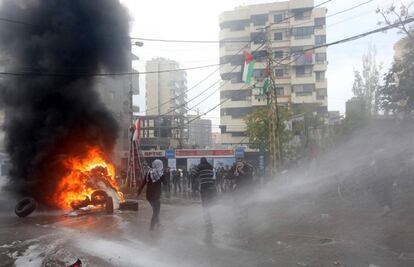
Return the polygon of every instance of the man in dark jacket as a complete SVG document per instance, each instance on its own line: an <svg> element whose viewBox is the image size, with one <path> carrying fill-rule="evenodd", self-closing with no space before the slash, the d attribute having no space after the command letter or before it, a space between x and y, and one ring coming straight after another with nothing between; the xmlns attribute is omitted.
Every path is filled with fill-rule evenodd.
<svg viewBox="0 0 414 267"><path fill-rule="evenodd" d="M165 178L163 174L163 164L161 160L157 159L157 160L153 161L152 166L142 184L138 190L138 196L140 195L145 185L147 185L146 198L152 207L153 213L151 220L150 227L150 231L154 230L155 226L159 227L160 223L159 222L160 204L161 190L161 183L166 184Z"/></svg>
<svg viewBox="0 0 414 267"><path fill-rule="evenodd" d="M213 228L212 221L209 209L210 209L212 203L216 195L216 190L214 177L213 166L206 161L208 160L204 157L202 157L198 166L193 169L192 175L198 178L199 183L200 187L200 192L203 209L204 220L206 227L206 242L212 242Z"/></svg>

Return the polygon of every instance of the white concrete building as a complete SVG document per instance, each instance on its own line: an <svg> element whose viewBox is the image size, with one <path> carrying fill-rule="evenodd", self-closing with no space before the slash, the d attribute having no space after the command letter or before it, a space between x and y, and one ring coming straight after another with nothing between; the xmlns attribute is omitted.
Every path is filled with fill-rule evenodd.
<svg viewBox="0 0 414 267"><path fill-rule="evenodd" d="M326 8L314 8L314 0L292 0L287 1L238 7L233 10L224 12L219 16L220 26L220 46L220 62L225 64L221 69L222 84L221 91L221 100L231 98L221 106L221 137L223 145L233 146L241 143L247 143L245 123L244 118L258 107L266 105L266 100L254 94L254 90L245 85L241 79L242 66L244 62L243 51L249 49L256 59L253 82L260 86L266 70L266 46L260 47L266 40L266 34L259 29L270 25L273 57L276 62L273 72L276 80L279 104L286 104L319 103L321 112L327 112L327 81L325 77L327 66L326 48L320 48L304 53L303 50L326 43ZM238 43L224 41L247 41Z"/></svg>
<svg viewBox="0 0 414 267"><path fill-rule="evenodd" d="M190 147L197 148L210 148L213 146L212 133L212 121L207 119L194 119L198 117L194 115L190 116L188 116L188 120L191 121L188 126L188 144Z"/></svg>
<svg viewBox="0 0 414 267"><path fill-rule="evenodd" d="M177 71L169 72L168 70L180 69L178 62L169 59L161 58L156 58L146 62L146 72L161 72L159 73L150 73L146 74L146 115L179 115L183 116L187 113L186 104L187 96L185 92L187 89L187 77L185 71Z"/></svg>

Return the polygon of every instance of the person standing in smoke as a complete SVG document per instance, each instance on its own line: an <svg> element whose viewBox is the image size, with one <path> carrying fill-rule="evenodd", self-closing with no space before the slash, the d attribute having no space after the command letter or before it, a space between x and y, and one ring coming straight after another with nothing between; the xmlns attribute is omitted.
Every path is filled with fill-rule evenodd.
<svg viewBox="0 0 414 267"><path fill-rule="evenodd" d="M173 181L174 189L174 193L177 194L177 192L181 193L181 175L179 170L174 170L173 173Z"/></svg>
<svg viewBox="0 0 414 267"><path fill-rule="evenodd" d="M204 220L206 229L206 233L205 240L207 243L211 243L213 235L213 227L212 220L210 212L211 206L216 196L216 190L214 178L213 165L209 164L206 158L202 157L198 166L194 168L192 173L193 177L197 177L199 182L200 188L201 201L202 203Z"/></svg>
<svg viewBox="0 0 414 267"><path fill-rule="evenodd" d="M239 236L241 236L247 233L248 219L248 198L251 194L252 187L253 183L253 166L241 160L238 160L229 171L230 177L233 181L234 186L233 190L234 202L234 207L236 214L237 225L238 229L237 229Z"/></svg>
<svg viewBox="0 0 414 267"><path fill-rule="evenodd" d="M401 170L398 165L398 159L391 157L386 157L384 150L380 150L377 154L376 158L372 161L370 165L372 169L373 175L370 182L370 187L373 195L376 201L383 209L381 216L384 216L390 213L392 209L392 197L393 185L395 180Z"/></svg>
<svg viewBox="0 0 414 267"><path fill-rule="evenodd" d="M138 196L140 195L145 185L147 185L146 198L150 204L152 208L153 212L150 224L150 231L153 231L155 227L160 227L159 219L160 207L161 187L161 183L166 184L164 175L163 170L163 164L161 160L158 159L152 162L152 167L148 173L142 184L138 190Z"/></svg>

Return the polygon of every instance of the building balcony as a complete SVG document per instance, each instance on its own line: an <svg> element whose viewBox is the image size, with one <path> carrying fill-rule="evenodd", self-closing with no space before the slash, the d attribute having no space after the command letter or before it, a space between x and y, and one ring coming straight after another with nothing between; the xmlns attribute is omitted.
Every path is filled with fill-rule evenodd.
<svg viewBox="0 0 414 267"><path fill-rule="evenodd" d="M316 92L312 91L314 92L308 92L296 93L294 91L291 95L292 104L293 103L315 103L316 101Z"/></svg>
<svg viewBox="0 0 414 267"><path fill-rule="evenodd" d="M250 100L240 101L228 101L224 102L221 106L221 108L233 108L246 107L250 107L251 105L251 100L249 99Z"/></svg>
<svg viewBox="0 0 414 267"><path fill-rule="evenodd" d="M287 76L287 75L285 76L276 76L275 78L276 84L289 84L291 81L292 77L291 76Z"/></svg>
<svg viewBox="0 0 414 267"><path fill-rule="evenodd" d="M304 53L306 54L302 54L294 55L291 57L292 65L295 66L307 65L311 65L315 64L315 57L313 53Z"/></svg>
<svg viewBox="0 0 414 267"><path fill-rule="evenodd" d="M319 80L316 80L315 84L315 88L327 88L327 79L323 79Z"/></svg>
<svg viewBox="0 0 414 267"><path fill-rule="evenodd" d="M313 74L299 75L298 77L296 73L295 77L293 77L291 83L294 84L314 84L315 82L315 78Z"/></svg>
<svg viewBox="0 0 414 267"><path fill-rule="evenodd" d="M272 48L281 48L290 47L291 45L291 39L289 38L282 40L273 40L272 43Z"/></svg>
<svg viewBox="0 0 414 267"><path fill-rule="evenodd" d="M240 74L242 70L242 66L240 65L236 65L226 64L221 68L220 73L231 73L240 72Z"/></svg>
<svg viewBox="0 0 414 267"><path fill-rule="evenodd" d="M312 35L311 38L303 39L297 39L293 37L292 36L291 41L290 43L292 47L301 46L314 46L315 44L314 35Z"/></svg>
<svg viewBox="0 0 414 267"><path fill-rule="evenodd" d="M245 38L246 40L250 40L250 32L247 30L236 31L232 31L228 29L224 29L219 32L219 40L224 40L236 38ZM246 29L248 29L247 27Z"/></svg>
<svg viewBox="0 0 414 267"><path fill-rule="evenodd" d="M219 91L234 90L240 90L244 85L244 83L243 82L237 83L225 82L221 82L220 87L221 85L221 90Z"/></svg>
<svg viewBox="0 0 414 267"><path fill-rule="evenodd" d="M323 61L325 62L315 62L314 67L314 71L326 71L327 69L327 63L328 65L327 61Z"/></svg>

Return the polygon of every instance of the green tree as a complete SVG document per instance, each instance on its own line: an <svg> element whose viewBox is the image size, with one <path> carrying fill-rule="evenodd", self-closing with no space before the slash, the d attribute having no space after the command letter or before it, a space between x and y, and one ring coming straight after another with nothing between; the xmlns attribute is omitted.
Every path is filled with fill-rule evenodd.
<svg viewBox="0 0 414 267"><path fill-rule="evenodd" d="M380 79L380 74L381 66L377 64L376 59L376 47L370 44L367 51L362 58L362 72L355 70L354 73L354 81L353 85L352 90L355 96L362 98L366 102L367 112L369 114L377 114L379 109L379 101Z"/></svg>
<svg viewBox="0 0 414 267"><path fill-rule="evenodd" d="M406 51L400 59L396 59L389 71L384 77L384 85L381 89L381 106L386 112L399 113L406 115L410 114L414 109L414 49L411 41L406 43L410 44L406 46Z"/></svg>
<svg viewBox="0 0 414 267"><path fill-rule="evenodd" d="M270 145L270 138L271 118L268 108L258 108L246 118L247 131L252 148L259 148L260 144L264 144L267 150L269 149ZM290 115L290 113L287 109L279 107L279 122L277 134L279 136L283 158L285 158L289 151L290 141L292 136L291 132L287 127L286 123Z"/></svg>

